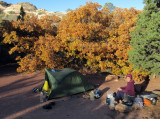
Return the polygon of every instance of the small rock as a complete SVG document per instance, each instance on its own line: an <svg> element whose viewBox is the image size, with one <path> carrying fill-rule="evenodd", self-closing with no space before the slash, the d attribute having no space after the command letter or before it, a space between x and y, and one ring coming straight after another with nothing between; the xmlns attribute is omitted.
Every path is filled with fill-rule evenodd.
<svg viewBox="0 0 160 119"><path fill-rule="evenodd" d="M114 75L108 75L105 79L105 81L108 81L113 80L118 81L118 76Z"/></svg>
<svg viewBox="0 0 160 119"><path fill-rule="evenodd" d="M138 104L133 104L132 107L133 110L139 110L140 108Z"/></svg>

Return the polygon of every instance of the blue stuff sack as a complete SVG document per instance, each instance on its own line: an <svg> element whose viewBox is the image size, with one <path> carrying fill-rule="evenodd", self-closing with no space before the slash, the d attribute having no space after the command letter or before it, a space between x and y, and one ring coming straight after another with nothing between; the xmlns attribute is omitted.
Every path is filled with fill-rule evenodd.
<svg viewBox="0 0 160 119"><path fill-rule="evenodd" d="M53 69L50 70L53 72L57 72L57 70Z"/></svg>
<svg viewBox="0 0 160 119"><path fill-rule="evenodd" d="M101 91L102 90L96 89L95 92L95 97L96 99L100 98L102 94Z"/></svg>

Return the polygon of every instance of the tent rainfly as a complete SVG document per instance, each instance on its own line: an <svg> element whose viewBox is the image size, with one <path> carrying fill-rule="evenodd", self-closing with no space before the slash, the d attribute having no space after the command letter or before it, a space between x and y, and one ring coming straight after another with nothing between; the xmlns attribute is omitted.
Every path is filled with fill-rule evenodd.
<svg viewBox="0 0 160 119"><path fill-rule="evenodd" d="M73 69L68 68L64 68L64 69L59 70L56 72L55 72L45 69L45 80L44 82L47 81L48 81L48 85L49 85L50 92L48 96L48 99L58 98L60 97L67 96L71 96L71 95L83 92L94 89L95 87L90 83L89 82L87 78L80 73ZM43 83L42 87L43 89L44 84L44 83Z"/></svg>

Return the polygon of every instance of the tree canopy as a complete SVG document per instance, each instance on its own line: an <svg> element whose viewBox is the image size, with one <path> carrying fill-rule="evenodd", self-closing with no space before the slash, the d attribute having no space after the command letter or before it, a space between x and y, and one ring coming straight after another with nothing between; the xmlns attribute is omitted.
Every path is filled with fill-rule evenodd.
<svg viewBox="0 0 160 119"><path fill-rule="evenodd" d="M17 20L24 20L24 17L26 13L24 11L23 6L21 6L20 11L20 15L17 16Z"/></svg>
<svg viewBox="0 0 160 119"><path fill-rule="evenodd" d="M40 19L34 16L30 15L25 15L24 20L12 21L12 29L5 33L3 42L6 43L12 44L15 46L8 52L11 54L15 52L24 53L17 58L19 66L18 71L21 72L25 71L28 72L32 72L38 70L43 70L46 68L53 68L58 69L66 67L74 68L79 70L80 69L87 72L108 71L111 73L118 75L123 74L132 73L136 80L142 79L148 73L141 69L135 70L132 68L132 64L128 60L128 50L130 50L130 41L131 37L130 35L130 31L133 31L136 25L136 19L141 11L137 10L133 8L127 9L115 8L111 11L105 6L103 7L97 3L87 2L86 5L80 7L73 11L68 12L65 16L61 19L55 16L46 16Z"/></svg>
<svg viewBox="0 0 160 119"><path fill-rule="evenodd" d="M146 5L144 8L144 10L139 16L137 20L137 24L134 31L131 34L131 43L132 49L129 53L129 60L133 65L134 68L137 69L143 68L153 74L160 74L160 70L159 72L160 66L160 26L160 12L157 12L157 5L152 1L154 0L144 0L144 2Z"/></svg>
<svg viewBox="0 0 160 119"><path fill-rule="evenodd" d="M110 3L105 3L104 7L106 7L111 11L113 11L116 7L112 4L114 3L108 2Z"/></svg>
<svg viewBox="0 0 160 119"><path fill-rule="evenodd" d="M49 35L52 35L53 40L55 35L56 37L57 32L57 28L52 24L54 23L58 23L60 20L60 18L53 15L54 16L46 16L41 19L39 19L33 15L25 15L24 18L24 22L23 20L13 21L11 26L9 26L13 28L9 31L4 33L3 36L4 38L3 43L13 44L14 47L11 48L9 52L11 54L15 52L17 52L24 55L21 55L19 56L15 59L19 61L18 62L20 66L17 70L20 72L25 71L32 72L38 70L40 70L48 66L46 66L48 61L45 61L47 56L42 53L49 51L49 50L45 49L47 46L47 44L50 45L48 39ZM43 47L44 52L41 52L41 51Z"/></svg>

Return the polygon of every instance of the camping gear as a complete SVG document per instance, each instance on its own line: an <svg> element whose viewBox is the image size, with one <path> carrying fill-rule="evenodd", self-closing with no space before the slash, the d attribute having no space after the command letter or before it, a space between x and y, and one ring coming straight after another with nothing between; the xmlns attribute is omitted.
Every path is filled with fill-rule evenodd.
<svg viewBox="0 0 160 119"><path fill-rule="evenodd" d="M48 100L48 98L49 92L47 92L43 90L40 92L40 102L44 102Z"/></svg>
<svg viewBox="0 0 160 119"><path fill-rule="evenodd" d="M49 85L47 80L45 80L44 84L42 89L47 92L49 91Z"/></svg>
<svg viewBox="0 0 160 119"><path fill-rule="evenodd" d="M107 91L107 98L109 98L113 97L113 92L111 91Z"/></svg>
<svg viewBox="0 0 160 119"><path fill-rule="evenodd" d="M90 96L90 100L93 101L94 101L95 97L94 96L94 91L91 91Z"/></svg>
<svg viewBox="0 0 160 119"><path fill-rule="evenodd" d="M139 95L135 98L134 103L135 104L137 104L141 109L143 106L143 100Z"/></svg>
<svg viewBox="0 0 160 119"><path fill-rule="evenodd" d="M157 102L157 97L159 96L151 92L143 92L143 94L142 92L140 96L143 98L150 100L153 105L155 105Z"/></svg>
<svg viewBox="0 0 160 119"><path fill-rule="evenodd" d="M114 99L116 96L116 92L114 92L113 95Z"/></svg>
<svg viewBox="0 0 160 119"><path fill-rule="evenodd" d="M125 93L124 94L124 102L134 102L135 96L131 96Z"/></svg>
<svg viewBox="0 0 160 119"><path fill-rule="evenodd" d="M97 99L100 98L102 94L101 90L97 89L95 91L95 95L93 96Z"/></svg>
<svg viewBox="0 0 160 119"><path fill-rule="evenodd" d="M45 69L45 79L43 84L42 86L42 90L45 85L45 81L48 81L48 86L50 90L48 96L49 101L50 99L57 98L65 96L71 96L71 95L83 92L94 89L94 87L93 85L89 83L88 79L80 73L73 69L67 68L63 68L65 69L61 69L56 72L50 71L52 70Z"/></svg>
<svg viewBox="0 0 160 119"><path fill-rule="evenodd" d="M41 103L44 102L43 97L43 92L40 92L40 101Z"/></svg>
<svg viewBox="0 0 160 119"><path fill-rule="evenodd" d="M109 104L111 107L114 107L116 105L114 104L115 98L113 97L113 92L112 91L107 91L107 98L110 98L105 100L109 100ZM110 100L109 99L110 99Z"/></svg>
<svg viewBox="0 0 160 119"><path fill-rule="evenodd" d="M159 96L151 92L143 92L143 94L142 92L140 96L147 99L156 98Z"/></svg>
<svg viewBox="0 0 160 119"><path fill-rule="evenodd" d="M149 76L146 76L144 81L143 82L139 84L135 84L134 89L135 87L136 96L138 93L138 95L145 91L150 81Z"/></svg>
<svg viewBox="0 0 160 119"><path fill-rule="evenodd" d="M36 93L40 90L38 88L34 88L31 90L35 93Z"/></svg>
<svg viewBox="0 0 160 119"><path fill-rule="evenodd" d="M116 99L112 96L110 99L110 106L113 107L115 106L114 102L115 100Z"/></svg>
<svg viewBox="0 0 160 119"><path fill-rule="evenodd" d="M144 105L148 106L149 105L151 104L151 101L148 99L143 98Z"/></svg>
<svg viewBox="0 0 160 119"><path fill-rule="evenodd" d="M133 102L123 102L121 103L127 106L132 106L133 104Z"/></svg>
<svg viewBox="0 0 160 119"><path fill-rule="evenodd" d="M152 104L155 105L156 105L157 101L157 98L150 98Z"/></svg>
<svg viewBox="0 0 160 119"><path fill-rule="evenodd" d="M109 105L110 105L110 98L106 98L106 104Z"/></svg>
<svg viewBox="0 0 160 119"><path fill-rule="evenodd" d="M53 72L57 72L57 70L53 69L50 70Z"/></svg>
<svg viewBox="0 0 160 119"><path fill-rule="evenodd" d="M125 92L124 95L123 104L127 105L128 106L132 106L135 98L135 96L131 96L126 94Z"/></svg>

